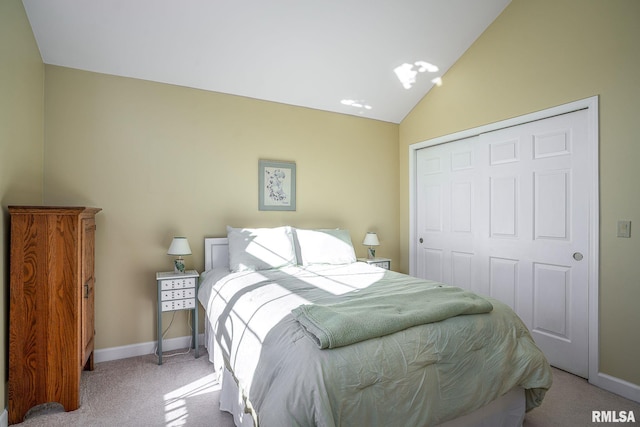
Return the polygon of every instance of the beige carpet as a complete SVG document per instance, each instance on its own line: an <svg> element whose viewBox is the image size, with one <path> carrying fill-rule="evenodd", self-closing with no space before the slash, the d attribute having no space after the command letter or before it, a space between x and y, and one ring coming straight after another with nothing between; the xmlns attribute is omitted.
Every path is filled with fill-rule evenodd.
<svg viewBox="0 0 640 427"><path fill-rule="evenodd" d="M604 390L591 385L584 379L554 368L553 373L553 385L547 394L541 406L526 414L524 427L550 427L554 426L563 427L589 427L619 425L640 425L640 404L626 399ZM592 423L592 414L593 410L616 411L634 411L636 423Z"/></svg>
<svg viewBox="0 0 640 427"><path fill-rule="evenodd" d="M24 422L15 426L28 427L64 427L77 426L88 427L141 426L195 426L200 427L211 426L230 427L234 425L231 416L227 413L219 411L218 399L219 387L213 375L212 365L208 361L207 349L201 348L199 358L195 360L193 353L171 357L166 356L172 352L163 354L163 365L157 365L157 357L150 355L95 364L95 370L83 372L81 380L81 406L78 410L66 413L61 411L60 406L32 412Z"/></svg>
<svg viewBox="0 0 640 427"><path fill-rule="evenodd" d="M66 413L55 407L46 407L39 411L34 411L26 421L15 426L32 427L80 426L85 427L146 426L234 427L231 415L218 410L219 387L214 378L205 349L201 347L199 359L194 359L193 353L171 357L163 357L163 366L158 366L154 355L150 355L96 364L95 371L83 373L81 385L81 406L78 410ZM569 427L598 426L591 422L591 410L633 411L640 426L640 405L590 385L584 380L554 368L554 385L547 395L542 406L527 414L523 427Z"/></svg>

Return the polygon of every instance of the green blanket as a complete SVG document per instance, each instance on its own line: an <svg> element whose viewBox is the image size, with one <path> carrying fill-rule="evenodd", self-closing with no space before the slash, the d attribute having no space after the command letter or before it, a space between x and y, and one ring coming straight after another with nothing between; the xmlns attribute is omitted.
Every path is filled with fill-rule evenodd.
<svg viewBox="0 0 640 427"><path fill-rule="evenodd" d="M336 303L324 305L302 305L292 310L293 317L299 321L307 333L321 349L341 347L361 341L386 335L418 325L435 322L460 315L488 313L494 308L489 301L475 294L453 286L448 286L434 282L431 287L423 282L400 287L396 286L390 287L383 281L380 286L373 285L368 288L350 294L350 298Z"/></svg>

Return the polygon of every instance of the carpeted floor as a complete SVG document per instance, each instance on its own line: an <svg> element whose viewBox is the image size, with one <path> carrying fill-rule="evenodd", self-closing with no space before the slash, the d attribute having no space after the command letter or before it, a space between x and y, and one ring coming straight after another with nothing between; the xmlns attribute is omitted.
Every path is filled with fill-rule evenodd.
<svg viewBox="0 0 640 427"><path fill-rule="evenodd" d="M553 385L546 395L542 405L526 414L524 427L585 427L608 426L613 424L592 422L592 411L596 410L611 411L633 411L636 423L623 423L623 425L640 425L640 404L624 398L589 384L587 380L557 369L553 368Z"/></svg>
<svg viewBox="0 0 640 427"><path fill-rule="evenodd" d="M135 426L144 427L158 426L233 427L232 417L227 413L218 410L218 400L219 386L214 378L212 366L208 361L207 349L201 348L199 358L195 360L192 350L189 354L167 357L171 352L163 353L163 365L159 366L155 354L95 364L95 370L83 372L81 382L81 407L77 410L66 413L62 411L61 406L48 405L41 410L32 410L24 422L16 425L23 427L68 427L73 426L92 427Z"/></svg>
<svg viewBox="0 0 640 427"><path fill-rule="evenodd" d="M104 427L121 426L151 427L160 426L233 427L233 421L230 415L218 410L219 385L215 381L205 348L200 349L200 358L195 359L192 353L169 357L165 353L162 366L157 366L157 357L150 355L96 364L95 371L83 373L81 384L81 408L67 413L61 411L59 405L48 405L31 413L25 422L15 425L25 427ZM554 368L554 383L541 406L526 414L524 427L569 427L598 426L591 421L591 410L633 411L637 421L636 425L640 425L640 404L628 400L588 384L585 380Z"/></svg>

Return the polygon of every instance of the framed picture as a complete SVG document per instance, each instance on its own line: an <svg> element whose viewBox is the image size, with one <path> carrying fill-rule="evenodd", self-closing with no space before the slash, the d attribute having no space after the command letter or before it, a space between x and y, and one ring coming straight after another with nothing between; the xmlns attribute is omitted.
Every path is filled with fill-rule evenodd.
<svg viewBox="0 0 640 427"><path fill-rule="evenodd" d="M259 160L259 210L269 210L292 211L296 211L296 166L294 162L279 161Z"/></svg>

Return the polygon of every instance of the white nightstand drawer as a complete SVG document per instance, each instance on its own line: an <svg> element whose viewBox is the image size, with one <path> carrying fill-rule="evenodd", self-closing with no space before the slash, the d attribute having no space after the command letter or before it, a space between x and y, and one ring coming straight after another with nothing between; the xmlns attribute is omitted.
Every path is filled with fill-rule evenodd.
<svg viewBox="0 0 640 427"><path fill-rule="evenodd" d="M183 289L179 289L167 291L161 291L161 300L163 301L183 299L191 298L195 298L195 288L187 288Z"/></svg>
<svg viewBox="0 0 640 427"><path fill-rule="evenodd" d="M373 262L369 264L374 265L381 268L389 270L390 268L390 261L380 261L376 262Z"/></svg>
<svg viewBox="0 0 640 427"><path fill-rule="evenodd" d="M176 289L187 288L195 288L197 279L194 277L190 278L185 278L171 279L161 280L161 291Z"/></svg>
<svg viewBox="0 0 640 427"><path fill-rule="evenodd" d="M162 301L162 311L171 311L185 309L191 309L195 308L196 303L194 298L189 299L176 300L166 301Z"/></svg>
<svg viewBox="0 0 640 427"><path fill-rule="evenodd" d="M363 262L385 269L390 270L391 266L391 259L385 258L358 258L358 261Z"/></svg>

